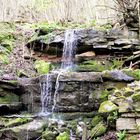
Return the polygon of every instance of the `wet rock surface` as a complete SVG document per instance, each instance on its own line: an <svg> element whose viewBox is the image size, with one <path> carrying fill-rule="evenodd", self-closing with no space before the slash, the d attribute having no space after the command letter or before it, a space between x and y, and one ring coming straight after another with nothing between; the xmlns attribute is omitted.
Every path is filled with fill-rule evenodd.
<svg viewBox="0 0 140 140"><path fill-rule="evenodd" d="M95 51L95 54L106 53L120 53L120 54L124 53L124 56L126 53L131 54L132 54L132 51L137 50L136 48L139 44L140 42L136 39L127 39L123 34L121 31L114 30L113 33L114 31L113 36L111 31L96 31L92 29L78 29L80 30L75 30L75 34L77 35L78 44L78 48L77 52L80 53L88 51ZM50 36L48 42L44 41L42 40L44 39L38 38L33 40L27 44L28 47L32 47L34 43L35 47L33 48L36 50L40 50L41 49L40 45L43 44L44 48L44 50L42 51L46 52L46 48L49 43L50 48L51 50L51 45L53 49L54 45L61 53L63 51L58 49L60 48L61 49L63 45L64 41L64 32L59 32L61 33L58 33L54 36Z"/></svg>
<svg viewBox="0 0 140 140"><path fill-rule="evenodd" d="M103 83L109 81L114 82L114 84L120 82L120 88L121 86L121 82L130 82L134 80L134 78L126 75L122 71L116 70L117 71L96 72L74 72L64 73L60 74L58 79L59 83L58 96L54 99L55 89L55 83L57 76L57 74L52 74L52 88L51 103L49 107L49 108L53 108L52 107L55 99L56 102L56 111L65 112L84 112L86 109L86 112L91 112L89 111L95 110L99 107L101 98L103 98L102 102L108 95L109 94L105 92L106 88L110 88L113 89L114 87L107 85ZM26 80L26 85L25 83L20 81L20 82L23 92L22 96L21 94L21 99L23 103L27 108L26 109L31 112L39 112L40 108L41 108L40 99L40 91L41 93L40 82L45 84L45 76L46 75L35 78ZM103 86L106 85L105 87Z"/></svg>
<svg viewBox="0 0 140 140"><path fill-rule="evenodd" d="M19 139L23 140L28 139L38 139L36 138L40 137L41 134L43 130L43 128L45 125L44 121L42 120L34 120L30 122L25 124L9 128L5 128L0 130L0 137L2 140L10 138L11 139L17 139L15 140Z"/></svg>

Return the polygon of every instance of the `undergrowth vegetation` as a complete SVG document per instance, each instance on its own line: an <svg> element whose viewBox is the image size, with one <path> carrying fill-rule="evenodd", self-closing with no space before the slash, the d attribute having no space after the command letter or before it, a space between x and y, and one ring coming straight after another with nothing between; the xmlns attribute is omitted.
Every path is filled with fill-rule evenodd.
<svg viewBox="0 0 140 140"><path fill-rule="evenodd" d="M2 22L4 23L0 23L0 30L1 28L0 33L0 63L8 64L9 60L8 59L9 55L12 50L14 46L14 37L15 25L11 23L6 23Z"/></svg>

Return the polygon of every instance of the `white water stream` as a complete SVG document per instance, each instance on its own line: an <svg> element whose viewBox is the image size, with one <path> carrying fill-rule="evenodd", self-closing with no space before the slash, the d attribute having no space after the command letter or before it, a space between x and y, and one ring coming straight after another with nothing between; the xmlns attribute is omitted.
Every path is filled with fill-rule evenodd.
<svg viewBox="0 0 140 140"><path fill-rule="evenodd" d="M43 83L41 83L41 113L39 114L44 115L50 113L48 107L51 102L53 99L53 105L51 111L54 112L55 112L56 108L57 99L59 95L59 78L63 72L67 72L73 69L74 67L74 58L76 53L77 45L77 41L76 30L74 30L70 29L72 30L67 30L65 33L65 37L63 51L61 63L61 67L58 71L54 72L57 76L55 84L55 90L54 95L52 100L52 86L51 74L47 74L46 77L46 81Z"/></svg>

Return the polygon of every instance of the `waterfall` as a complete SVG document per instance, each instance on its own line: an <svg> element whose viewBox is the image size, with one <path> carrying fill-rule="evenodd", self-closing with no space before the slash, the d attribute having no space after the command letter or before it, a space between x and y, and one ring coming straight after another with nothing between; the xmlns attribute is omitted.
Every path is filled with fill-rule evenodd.
<svg viewBox="0 0 140 140"><path fill-rule="evenodd" d="M76 53L77 43L77 41L76 30L67 30L65 33L65 38L63 50L62 61L61 65L61 69L70 69L74 67L74 57Z"/></svg>
<svg viewBox="0 0 140 140"><path fill-rule="evenodd" d="M52 112L55 112L57 100L59 87L59 78L62 73L60 72L62 71L60 71L57 76L55 87L55 90L53 99L53 103Z"/></svg>
<svg viewBox="0 0 140 140"><path fill-rule="evenodd" d="M45 115L49 113L50 109L47 107L51 104L52 96L52 85L51 74L47 74L46 76L45 74L45 82L44 82L40 84L41 90L41 113L39 114L44 115Z"/></svg>
<svg viewBox="0 0 140 140"><path fill-rule="evenodd" d="M42 108L41 109L41 113L39 114L43 115L48 114L49 111L51 110L53 113L56 109L56 105L58 96L59 96L59 91L58 93L59 87L59 79L60 75L64 72L66 72L74 68L74 59L76 52L77 45L77 41L76 30L74 30L70 29L72 30L67 30L65 33L65 39L64 43L63 52L62 56L61 65L60 69L56 71L52 71L52 73L57 74L56 82L55 87L55 91L52 100L52 86L51 75L49 74L46 75L46 81L43 83L41 83L41 104ZM51 101L53 101L53 104L51 109L47 107L51 104Z"/></svg>
<svg viewBox="0 0 140 140"><path fill-rule="evenodd" d="M73 68L74 68L74 58L76 53L77 45L77 41L76 30L74 30L70 29L72 30L67 30L65 33L65 39L63 49L63 51L61 63L61 68L57 76L55 88L55 91L53 101L53 108L52 110L53 112L56 111L57 108L56 107L57 98L59 97L59 91L58 93L59 87L59 78L63 72L67 72Z"/></svg>

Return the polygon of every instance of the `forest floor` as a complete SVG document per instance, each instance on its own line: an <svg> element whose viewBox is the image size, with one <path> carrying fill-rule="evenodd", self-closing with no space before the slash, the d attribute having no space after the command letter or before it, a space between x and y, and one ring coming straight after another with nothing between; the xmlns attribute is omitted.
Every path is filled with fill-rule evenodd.
<svg viewBox="0 0 140 140"><path fill-rule="evenodd" d="M25 38L26 32L28 31L26 31L18 26L17 26L14 32L14 39L15 39L13 44L13 48L11 52L8 56L9 61L8 64L2 63L0 64L0 68L1 72L0 75L4 78L9 79L10 77L10 79L18 77L23 77L21 76L28 77L34 77L36 74L36 70L34 68L34 62L33 60L28 58L29 59L25 59L24 57L26 52L30 53L26 49L25 45L26 43ZM27 54L29 55L31 54Z"/></svg>

